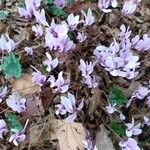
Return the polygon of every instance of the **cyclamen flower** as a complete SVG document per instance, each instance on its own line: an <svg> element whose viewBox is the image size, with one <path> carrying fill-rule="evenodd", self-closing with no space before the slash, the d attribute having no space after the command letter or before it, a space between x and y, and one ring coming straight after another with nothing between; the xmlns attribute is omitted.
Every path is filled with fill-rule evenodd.
<svg viewBox="0 0 150 150"><path fill-rule="evenodd" d="M56 80L54 76L51 75L49 79L47 80L50 81L50 86L51 88L55 88L55 92L56 91L63 93L68 92L66 91L70 88L69 87L70 80L64 80L63 76L62 76L63 74L62 70L58 75L58 79Z"/></svg>
<svg viewBox="0 0 150 150"><path fill-rule="evenodd" d="M77 40L80 42L81 42L85 41L87 37L84 33L85 32L80 32L82 33L78 32Z"/></svg>
<svg viewBox="0 0 150 150"><path fill-rule="evenodd" d="M1 103L3 99L6 95L8 91L7 86L2 87L4 86L0 87L0 101Z"/></svg>
<svg viewBox="0 0 150 150"><path fill-rule="evenodd" d="M132 14L136 9L139 2L141 2L141 0L128 0L130 1L126 1L123 6L123 10L122 11L123 15L126 15L124 16Z"/></svg>
<svg viewBox="0 0 150 150"><path fill-rule="evenodd" d="M97 83L94 75L93 78L89 75L85 77L85 82L84 82L88 87L89 88L96 88L98 85L98 83Z"/></svg>
<svg viewBox="0 0 150 150"><path fill-rule="evenodd" d="M139 50L140 52L144 52L150 50L150 36L149 38L147 34L144 34L143 37L143 39L139 40L136 45L135 48Z"/></svg>
<svg viewBox="0 0 150 150"><path fill-rule="evenodd" d="M84 76L85 77L90 75L93 71L94 66L91 61L88 65L88 62L84 62L81 58L80 60L80 64L79 68L82 74L82 76Z"/></svg>
<svg viewBox="0 0 150 150"><path fill-rule="evenodd" d="M94 146L94 143L91 137L89 132L87 131L86 133L85 140L82 141L85 149L88 150L98 150L96 146L95 144Z"/></svg>
<svg viewBox="0 0 150 150"><path fill-rule="evenodd" d="M34 14L35 18L37 23L42 24L45 26L49 26L48 22L46 21L45 10L43 9L40 11L36 11L35 9Z"/></svg>
<svg viewBox="0 0 150 150"><path fill-rule="evenodd" d="M76 119L78 112L82 109L84 105L83 101L83 99L77 107L76 101L74 95L68 92L68 97L62 96L61 97L61 104L60 104L56 105L57 108L61 107L59 106L62 105L63 108L64 106L65 112L63 113L64 115L67 111L69 114L70 115L66 118L66 122L72 122ZM59 112L57 112L61 109L56 110L57 114L60 114L58 113L62 114L62 110Z"/></svg>
<svg viewBox="0 0 150 150"><path fill-rule="evenodd" d="M138 146L136 141L132 138L128 138L128 140L126 141L121 141L119 142L119 146L120 146L122 150L140 150L139 146Z"/></svg>
<svg viewBox="0 0 150 150"><path fill-rule="evenodd" d="M79 15L75 16L74 15L73 13L71 14L67 17L67 21L69 29L71 30L75 30L77 26L80 22L79 19Z"/></svg>
<svg viewBox="0 0 150 150"><path fill-rule="evenodd" d="M144 121L147 126L150 126L150 118L149 118L145 116L144 117Z"/></svg>
<svg viewBox="0 0 150 150"><path fill-rule="evenodd" d="M3 139L3 135L7 133L8 131L7 127L5 126L7 126L6 122L2 119L0 119L0 138Z"/></svg>
<svg viewBox="0 0 150 150"><path fill-rule="evenodd" d="M90 8L89 7L87 14L85 14L85 13L82 9L81 13L84 15L85 19L86 20L83 20L84 27L85 26L89 26L93 24L94 20L94 15L93 17L92 12Z"/></svg>
<svg viewBox="0 0 150 150"><path fill-rule="evenodd" d="M27 53L29 55L33 55L33 49L30 47L25 47L24 49Z"/></svg>
<svg viewBox="0 0 150 150"><path fill-rule="evenodd" d="M25 140L26 136L23 132L19 132L18 130L14 129L10 131L12 131L12 133L9 139L9 142L13 142L14 144L14 145L18 146L18 142L23 142L21 141Z"/></svg>
<svg viewBox="0 0 150 150"><path fill-rule="evenodd" d="M108 13L112 11L112 10L108 8L110 5L114 8L118 7L117 6L117 0L99 0L98 3L98 5L99 9L106 13Z"/></svg>
<svg viewBox="0 0 150 150"><path fill-rule="evenodd" d="M117 110L115 106L117 105L115 104L111 105L110 102L108 106L106 106L106 111L110 114L112 114Z"/></svg>
<svg viewBox="0 0 150 150"><path fill-rule="evenodd" d="M143 86L139 86L137 90L133 92L132 97L135 97L141 100L145 98L148 94L149 92L150 94L150 90L147 88Z"/></svg>
<svg viewBox="0 0 150 150"><path fill-rule="evenodd" d="M147 104L149 108L150 106L150 96L148 96L147 99Z"/></svg>
<svg viewBox="0 0 150 150"><path fill-rule="evenodd" d="M48 66L47 67L46 70L49 72L53 69L57 67L58 63L58 59L56 57L53 61L51 55L47 52L46 51L46 55L48 59L47 59L42 63Z"/></svg>
<svg viewBox="0 0 150 150"><path fill-rule="evenodd" d="M3 52L4 51L6 50L8 54L9 53L11 52L15 49L16 45L15 43L12 39L11 40L7 34L6 37L7 35L7 40L3 34L0 39L0 48Z"/></svg>
<svg viewBox="0 0 150 150"><path fill-rule="evenodd" d="M129 123L125 124L127 128L126 130L126 134L129 138L130 137L133 135L138 135L142 133L142 131L143 130L139 129L141 125L141 123L140 123L136 125L134 125L135 123L135 121L133 117L132 118L132 123Z"/></svg>
<svg viewBox="0 0 150 150"><path fill-rule="evenodd" d="M35 25L37 26L32 26L32 31L35 32L35 36L37 37L41 37L43 34L43 29L41 25Z"/></svg>
<svg viewBox="0 0 150 150"><path fill-rule="evenodd" d="M66 3L65 0L54 0L54 4L58 7L60 8L64 8Z"/></svg>
<svg viewBox="0 0 150 150"><path fill-rule="evenodd" d="M122 114L124 113L120 113L119 117L121 121L125 120L126 119L124 115Z"/></svg>
<svg viewBox="0 0 150 150"><path fill-rule="evenodd" d="M26 105L25 107L26 101L27 100L23 97L21 97L19 93L15 92L13 93L6 99L6 103L8 107L9 107L14 111L18 112L19 113L26 111Z"/></svg>

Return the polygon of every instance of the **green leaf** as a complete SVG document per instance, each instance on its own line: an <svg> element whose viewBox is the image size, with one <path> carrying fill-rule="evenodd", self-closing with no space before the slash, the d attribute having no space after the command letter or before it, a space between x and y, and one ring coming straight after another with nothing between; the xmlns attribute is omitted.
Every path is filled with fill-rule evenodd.
<svg viewBox="0 0 150 150"><path fill-rule="evenodd" d="M56 16L60 17L58 16L64 16L64 18L67 14L65 11L56 6L52 5L53 6L48 7L48 12L53 15Z"/></svg>
<svg viewBox="0 0 150 150"><path fill-rule="evenodd" d="M123 124L124 123L118 123L114 121L111 121L109 125L109 126L114 132L120 136L122 136L126 135L125 132L125 128Z"/></svg>
<svg viewBox="0 0 150 150"><path fill-rule="evenodd" d="M22 68L19 58L18 58L14 55L16 54L11 53L7 54L5 57L4 55L2 66L1 64L2 70L2 71L5 77L11 77L20 78L22 74Z"/></svg>
<svg viewBox="0 0 150 150"><path fill-rule="evenodd" d="M6 118L7 125L9 130L12 131L12 129L14 129L20 132L23 130L23 127L21 123L18 119L17 116L11 113L7 113L5 114Z"/></svg>
<svg viewBox="0 0 150 150"><path fill-rule="evenodd" d="M54 0L46 0L48 1L47 4L49 5L53 4Z"/></svg>
<svg viewBox="0 0 150 150"><path fill-rule="evenodd" d="M10 12L6 11L0 10L0 20L6 19L10 14Z"/></svg>
<svg viewBox="0 0 150 150"><path fill-rule="evenodd" d="M115 104L116 102L116 105L121 105L127 103L128 99L127 98L121 89L120 89L116 87L111 87L113 88L110 88L108 97L109 101L111 104Z"/></svg>

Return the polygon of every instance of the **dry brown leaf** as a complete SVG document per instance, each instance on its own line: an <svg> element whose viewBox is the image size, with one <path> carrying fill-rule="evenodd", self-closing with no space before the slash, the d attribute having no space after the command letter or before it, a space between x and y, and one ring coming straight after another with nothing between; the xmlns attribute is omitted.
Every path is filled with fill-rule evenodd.
<svg viewBox="0 0 150 150"><path fill-rule="evenodd" d="M112 142L109 136L108 135L106 128L105 129L104 125L100 125L100 131L97 133L96 138L96 146L98 150L115 150L113 146Z"/></svg>
<svg viewBox="0 0 150 150"><path fill-rule="evenodd" d="M12 82L11 86L12 84L13 91L19 91L19 93L20 93L24 96L28 94L31 94L36 92L39 91L39 86L33 83L32 80L32 76L27 74L23 74L21 78L20 79L16 79Z"/></svg>
<svg viewBox="0 0 150 150"><path fill-rule="evenodd" d="M51 135L51 140L58 139L60 147L60 150L81 150L85 149L83 148L83 144L82 140L84 140L85 136L84 128L82 124L80 123L72 122L74 123L67 123L64 121L56 119L53 119L51 123L52 127L52 129L54 133L55 134Z"/></svg>

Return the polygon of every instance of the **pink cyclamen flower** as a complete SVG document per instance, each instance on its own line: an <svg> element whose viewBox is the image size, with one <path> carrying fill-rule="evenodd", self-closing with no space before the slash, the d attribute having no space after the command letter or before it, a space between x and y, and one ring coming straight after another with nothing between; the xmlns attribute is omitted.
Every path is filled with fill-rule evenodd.
<svg viewBox="0 0 150 150"><path fill-rule="evenodd" d="M6 35L7 37L6 39L4 35L2 35L0 39L0 49L3 51L7 51L7 53L8 53L12 52L15 48L16 46L15 42L11 39L10 39L8 35Z"/></svg>
<svg viewBox="0 0 150 150"><path fill-rule="evenodd" d="M106 13L108 13L112 11L112 10L108 8L110 5L114 8L118 7L117 6L117 0L99 0L98 3L98 5L99 9Z"/></svg>
<svg viewBox="0 0 150 150"><path fill-rule="evenodd" d="M136 45L135 48L139 50L140 52L144 52L150 50L150 36L149 38L147 34L144 34L143 37L143 39L139 40Z"/></svg>
<svg viewBox="0 0 150 150"><path fill-rule="evenodd" d="M124 113L120 113L119 117L121 121L125 120L127 118L122 114Z"/></svg>
<svg viewBox="0 0 150 150"><path fill-rule="evenodd" d="M53 61L51 55L47 52L46 51L46 55L48 59L47 59L42 63L44 64L48 67L45 69L49 72L53 69L57 67L58 63L58 59L56 57Z"/></svg>
<svg viewBox="0 0 150 150"><path fill-rule="evenodd" d="M85 82L84 82L88 87L89 88L96 88L98 86L98 82L96 82L95 76L92 77L89 75L85 77Z"/></svg>
<svg viewBox="0 0 150 150"><path fill-rule="evenodd" d="M8 131L7 127L5 126L7 126L6 122L2 119L0 119L0 138L3 139L3 135L7 133Z"/></svg>
<svg viewBox="0 0 150 150"><path fill-rule="evenodd" d="M138 135L142 133L142 131L143 130L139 129L141 125L141 123L140 123L136 125L135 126L135 121L133 117L132 118L132 123L129 123L125 124L127 128L126 129L126 134L129 138L130 137L133 135Z"/></svg>
<svg viewBox="0 0 150 150"><path fill-rule="evenodd" d="M117 110L115 106L117 105L115 104L113 104L113 105L109 103L108 107L107 105L106 107L106 111L110 114L112 114Z"/></svg>
<svg viewBox="0 0 150 150"><path fill-rule="evenodd" d="M37 12L35 9L34 14L35 18L37 23L42 24L45 26L49 26L48 22L46 20L45 11L43 8L40 12L39 9Z"/></svg>
<svg viewBox="0 0 150 150"><path fill-rule="evenodd" d="M84 148L87 150L98 150L96 146L95 144L94 146L94 143L91 137L89 132L87 130L86 133L85 140L82 141L83 143Z"/></svg>
<svg viewBox="0 0 150 150"><path fill-rule="evenodd" d="M139 2L141 2L141 0L130 0L128 1L127 1L124 3L122 11L123 15L126 15L124 16L132 14L136 9Z"/></svg>
<svg viewBox="0 0 150 150"><path fill-rule="evenodd" d="M51 88L55 88L55 92L56 91L63 93L68 92L66 91L70 88L69 87L70 80L64 80L63 75L62 77L63 73L62 70L58 75L58 77L56 81L55 77L51 75L49 79L47 80L50 81L50 86Z"/></svg>
<svg viewBox="0 0 150 150"><path fill-rule="evenodd" d="M150 94L150 90L146 87L142 86L139 86L137 90L133 92L132 97L135 97L141 100L145 98L148 94L149 92Z"/></svg>
<svg viewBox="0 0 150 150"><path fill-rule="evenodd" d="M66 4L66 1L64 0L54 0L54 4L58 7L60 8L64 8Z"/></svg>
<svg viewBox="0 0 150 150"><path fill-rule="evenodd" d="M8 92L8 90L7 86L2 87L4 86L0 87L0 101L1 103L4 97L5 97Z"/></svg>
<svg viewBox="0 0 150 150"><path fill-rule="evenodd" d="M80 22L79 19L79 15L75 16L74 15L73 13L71 14L67 17L67 21L69 29L71 30L75 30L77 26Z"/></svg>
<svg viewBox="0 0 150 150"><path fill-rule="evenodd" d="M6 102L7 106L11 108L12 110L17 112L20 113L26 111L26 105L25 107L26 101L27 100L23 97L21 97L19 93L15 92L10 95L9 96L6 100Z"/></svg>
<svg viewBox="0 0 150 150"><path fill-rule="evenodd" d="M58 112L60 109L59 110L60 105L62 105L63 108L64 106L64 110L65 110L63 114L65 114L67 111L69 114L70 115L66 118L66 122L72 122L76 119L77 115L78 112L82 109L84 105L83 100L80 102L81 103L77 105L76 102L74 95L68 92L68 97L62 96L61 97L61 104L60 104L56 105L56 106L58 109L56 110L57 114L62 114L62 110L59 112Z"/></svg>
<svg viewBox="0 0 150 150"><path fill-rule="evenodd" d="M35 25L37 26L32 26L32 31L35 32L35 36L37 37L41 37L43 34L43 29L41 25Z"/></svg>
<svg viewBox="0 0 150 150"><path fill-rule="evenodd" d="M140 150L139 146L138 146L136 141L132 138L128 138L128 140L126 141L121 141L119 142L119 146L120 146L122 150Z"/></svg>
<svg viewBox="0 0 150 150"><path fill-rule="evenodd" d="M81 12L84 16L85 20L83 20L84 27L85 26L89 26L93 24L94 20L94 15L93 17L92 12L90 8L89 7L87 14L84 14L86 13L82 10Z"/></svg>
<svg viewBox="0 0 150 150"><path fill-rule="evenodd" d="M84 60L80 59L80 63L79 68L82 74L82 76L86 77L87 76L91 74L93 72L94 66L91 61L89 64L88 62L84 62Z"/></svg>
<svg viewBox="0 0 150 150"><path fill-rule="evenodd" d="M25 140L26 136L23 132L19 132L18 130L14 129L10 130L12 131L12 133L9 139L9 142L13 142L14 144L14 145L18 146L18 142L21 142Z"/></svg>
<svg viewBox="0 0 150 150"><path fill-rule="evenodd" d="M33 49L30 47L25 47L24 49L27 53L29 55L33 55Z"/></svg>
<svg viewBox="0 0 150 150"><path fill-rule="evenodd" d="M85 32L78 32L77 40L80 42L81 42L85 41L87 37L84 33Z"/></svg>
<svg viewBox="0 0 150 150"><path fill-rule="evenodd" d="M144 121L147 126L150 126L150 118L149 118L145 116L144 117Z"/></svg>

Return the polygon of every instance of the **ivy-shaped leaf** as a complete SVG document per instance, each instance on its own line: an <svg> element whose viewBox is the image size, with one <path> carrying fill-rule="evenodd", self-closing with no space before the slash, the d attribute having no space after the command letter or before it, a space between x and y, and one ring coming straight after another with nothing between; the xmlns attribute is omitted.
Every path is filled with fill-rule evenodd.
<svg viewBox="0 0 150 150"><path fill-rule="evenodd" d="M125 128L123 124L122 123L118 123L114 121L111 121L109 125L109 126L114 132L120 136L122 136L126 135L125 132Z"/></svg>
<svg viewBox="0 0 150 150"><path fill-rule="evenodd" d="M16 54L11 53L7 54L5 57L4 55L2 66L1 64L2 70L2 71L5 77L11 77L20 78L22 74L22 68L19 58L18 58L14 55Z"/></svg>
<svg viewBox="0 0 150 150"><path fill-rule="evenodd" d="M10 12L2 10L0 10L0 20L6 19L10 14Z"/></svg>
<svg viewBox="0 0 150 150"><path fill-rule="evenodd" d="M108 97L109 101L111 104L115 104L115 102L117 106L118 105L126 104L128 100L123 91L120 89L116 87L111 87L113 88L110 88Z"/></svg>
<svg viewBox="0 0 150 150"><path fill-rule="evenodd" d="M52 5L53 6L48 7L48 12L53 15L59 17L59 16L63 16L63 17L67 16L67 13L63 10L60 8L56 6Z"/></svg>
<svg viewBox="0 0 150 150"><path fill-rule="evenodd" d="M5 114L7 125L9 130L12 131L12 129L14 129L20 132L23 130L23 127L21 123L18 119L17 116L11 113L7 113Z"/></svg>

